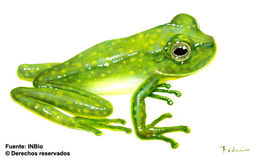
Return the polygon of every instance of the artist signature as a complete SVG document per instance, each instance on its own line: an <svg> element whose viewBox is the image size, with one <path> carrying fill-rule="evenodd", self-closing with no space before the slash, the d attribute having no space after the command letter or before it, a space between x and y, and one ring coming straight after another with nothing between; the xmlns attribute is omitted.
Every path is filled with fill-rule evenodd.
<svg viewBox="0 0 260 161"><path fill-rule="evenodd" d="M245 146L239 146L241 147L237 146L220 146L220 150L221 149L223 153L230 153L245 152L249 152L250 150L251 149Z"/></svg>

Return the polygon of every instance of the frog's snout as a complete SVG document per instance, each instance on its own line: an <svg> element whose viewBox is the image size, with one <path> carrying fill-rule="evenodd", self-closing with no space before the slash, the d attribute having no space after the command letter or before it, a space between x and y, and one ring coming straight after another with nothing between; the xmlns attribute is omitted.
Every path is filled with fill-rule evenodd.
<svg viewBox="0 0 260 161"><path fill-rule="evenodd" d="M211 42L209 44L209 48L212 48L213 52L213 56L214 54L213 58L215 55L217 50L217 46L214 38L212 36L211 38Z"/></svg>
<svg viewBox="0 0 260 161"><path fill-rule="evenodd" d="M211 54L214 55L215 55L217 47L216 44L215 40L212 36L208 36L205 42L203 44L202 42L202 47L205 49L210 50Z"/></svg>
<svg viewBox="0 0 260 161"><path fill-rule="evenodd" d="M209 41L203 44L203 46L209 51L207 53L210 58L209 63L207 64L211 63L215 56L216 55L217 47L216 43L213 37L212 36L208 36L210 37Z"/></svg>

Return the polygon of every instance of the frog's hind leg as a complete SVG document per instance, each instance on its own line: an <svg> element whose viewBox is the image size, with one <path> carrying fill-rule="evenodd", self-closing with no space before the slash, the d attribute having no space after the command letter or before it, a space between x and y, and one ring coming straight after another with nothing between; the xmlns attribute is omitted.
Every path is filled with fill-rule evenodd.
<svg viewBox="0 0 260 161"><path fill-rule="evenodd" d="M106 117L112 113L113 109L112 104L108 101L98 96L88 92L85 92L85 95L62 89L42 88L35 88L19 87L12 90L11 93L12 98L27 109L51 121L64 126L71 128L92 132L96 135L100 135L103 133L97 128L104 129L108 129L118 131L124 131L127 133L131 133L131 129L122 126L118 126L110 125L112 123L120 123L124 125L125 121L121 119L106 119ZM69 114L73 115L75 116L69 116Z"/></svg>
<svg viewBox="0 0 260 161"><path fill-rule="evenodd" d="M39 73L47 69L51 68L60 64L62 63L45 63L43 64L23 64L19 65L18 69L17 70L18 77L23 80L29 81L33 81Z"/></svg>

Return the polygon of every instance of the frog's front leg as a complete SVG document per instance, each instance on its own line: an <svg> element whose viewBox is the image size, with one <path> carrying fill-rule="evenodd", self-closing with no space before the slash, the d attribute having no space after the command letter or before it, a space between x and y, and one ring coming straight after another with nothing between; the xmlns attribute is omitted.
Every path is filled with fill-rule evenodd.
<svg viewBox="0 0 260 161"><path fill-rule="evenodd" d="M15 101L23 105L27 109L51 121L64 126L71 128L92 132L96 135L100 135L103 133L99 129L107 129L119 131L124 131L127 133L131 133L131 129L121 126L110 125L110 123L118 123L125 124L125 121L121 119L108 119L104 118L112 113L113 109L112 104L108 101L96 95L89 92L77 89L73 91L62 88L35 88L19 87L11 90L11 95ZM73 115L72 117L61 111L64 111Z"/></svg>
<svg viewBox="0 0 260 161"><path fill-rule="evenodd" d="M178 147L178 143L173 140L173 139L163 136L164 133L175 132L179 131L184 132L189 134L190 130L187 126L183 126L161 127L155 127L156 124L162 120L166 118L170 118L171 114L167 113L162 115L151 123L152 124L146 124L146 113L145 98L149 96L150 94L156 90L158 86L161 86L160 78L162 78L158 75L154 75L149 78L143 82L135 92L133 95L132 100L131 110L132 114L132 118L135 129L136 134L140 139L151 140L162 140L170 143L173 149Z"/></svg>

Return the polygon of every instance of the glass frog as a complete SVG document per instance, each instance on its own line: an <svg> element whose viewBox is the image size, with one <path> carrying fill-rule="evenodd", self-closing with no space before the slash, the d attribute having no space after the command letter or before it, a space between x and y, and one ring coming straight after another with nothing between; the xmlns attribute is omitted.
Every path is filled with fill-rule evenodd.
<svg viewBox="0 0 260 161"><path fill-rule="evenodd" d="M125 120L121 119L106 119L113 111L112 104L107 100L99 95L114 94L123 94L133 92L131 103L131 116L135 132L138 138L146 140L161 140L170 143L172 148L178 148L178 143L171 138L164 136L165 133L174 132L180 132L189 133L190 129L186 126L157 127L156 124L161 121L172 116L170 113L163 114L148 125L146 121L146 112L145 97L151 97L165 101L170 105L174 102L168 97L157 94L160 93L171 93L177 96L181 95L180 91L170 89L170 84L164 82L174 80L191 75L202 69L211 62L215 55L216 51L216 45L213 37L205 34L200 30L196 20L192 16L185 14L179 14L173 18L170 22L125 38L121 38L102 42L82 52L68 60L62 63L30 64L23 64L18 67L18 75L21 79L33 82L33 87L17 87L11 91L11 97L17 102L32 112L55 123L74 129L78 129L94 133L96 135L100 135L103 133L98 129L107 129L131 133L131 129L126 127L110 124L115 123L125 124Z"/></svg>

